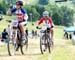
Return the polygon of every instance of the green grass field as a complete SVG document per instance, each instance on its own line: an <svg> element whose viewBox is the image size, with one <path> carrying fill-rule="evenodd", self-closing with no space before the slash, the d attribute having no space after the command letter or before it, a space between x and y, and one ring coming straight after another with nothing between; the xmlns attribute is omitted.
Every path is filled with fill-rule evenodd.
<svg viewBox="0 0 75 60"><path fill-rule="evenodd" d="M53 53L53 60L74 60L75 58L75 46L73 44L72 46L72 41L71 40L67 40L63 39L63 30L66 28L61 26L56 26L55 29L55 35L54 39L55 45Z"/></svg>

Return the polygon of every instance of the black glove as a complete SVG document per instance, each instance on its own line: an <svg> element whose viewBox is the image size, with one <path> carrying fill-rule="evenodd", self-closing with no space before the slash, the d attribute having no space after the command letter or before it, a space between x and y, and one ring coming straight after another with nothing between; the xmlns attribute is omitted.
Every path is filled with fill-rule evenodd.
<svg viewBox="0 0 75 60"><path fill-rule="evenodd" d="M40 27L36 26L37 29Z"/></svg>
<svg viewBox="0 0 75 60"><path fill-rule="evenodd" d="M27 26L27 24L24 24L24 26Z"/></svg>
<svg viewBox="0 0 75 60"><path fill-rule="evenodd" d="M53 28L53 26L50 27Z"/></svg>

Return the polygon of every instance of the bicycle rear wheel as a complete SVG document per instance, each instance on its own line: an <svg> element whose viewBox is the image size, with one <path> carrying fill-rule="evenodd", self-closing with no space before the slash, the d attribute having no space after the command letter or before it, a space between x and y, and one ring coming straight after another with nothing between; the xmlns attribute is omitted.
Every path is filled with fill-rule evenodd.
<svg viewBox="0 0 75 60"><path fill-rule="evenodd" d="M22 54L25 54L25 52L28 48L28 38L26 34L25 36L25 40L26 40L24 45L21 44L20 49Z"/></svg>

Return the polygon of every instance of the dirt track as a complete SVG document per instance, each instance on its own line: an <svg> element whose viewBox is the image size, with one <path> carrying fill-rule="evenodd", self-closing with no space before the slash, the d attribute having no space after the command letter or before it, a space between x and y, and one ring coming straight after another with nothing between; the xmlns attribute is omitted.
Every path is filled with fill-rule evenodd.
<svg viewBox="0 0 75 60"><path fill-rule="evenodd" d="M51 54L47 53L46 53L42 55L40 51L39 40L40 39L29 39L29 43L28 50L27 50L25 55L23 55L19 52L15 52L17 53L13 56L9 56L7 50L6 44L1 43L0 48L0 50L3 49L1 50L6 49L0 53L0 60L15 60L13 59L18 60L52 60L52 58Z"/></svg>

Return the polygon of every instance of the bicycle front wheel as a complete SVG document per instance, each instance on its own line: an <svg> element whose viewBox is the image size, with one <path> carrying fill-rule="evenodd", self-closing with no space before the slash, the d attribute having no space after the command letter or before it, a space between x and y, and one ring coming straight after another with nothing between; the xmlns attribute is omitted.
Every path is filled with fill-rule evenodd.
<svg viewBox="0 0 75 60"><path fill-rule="evenodd" d="M11 40L7 43L8 54L11 56L14 55L17 47L16 43L15 45Z"/></svg>
<svg viewBox="0 0 75 60"><path fill-rule="evenodd" d="M49 35L45 36L47 37L47 46L50 54L51 52L51 43Z"/></svg>

